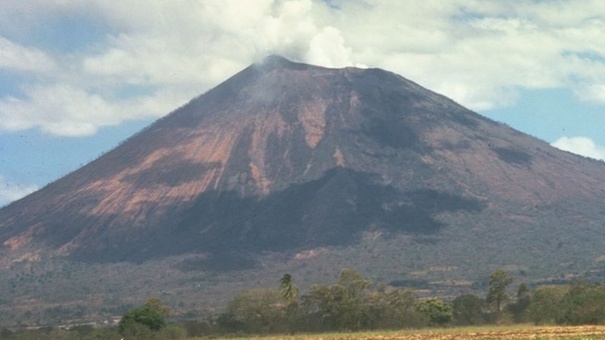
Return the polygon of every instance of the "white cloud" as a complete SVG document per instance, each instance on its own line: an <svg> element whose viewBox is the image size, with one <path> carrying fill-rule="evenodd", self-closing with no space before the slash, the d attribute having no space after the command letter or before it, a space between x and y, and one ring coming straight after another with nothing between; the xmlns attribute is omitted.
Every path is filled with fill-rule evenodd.
<svg viewBox="0 0 605 340"><path fill-rule="evenodd" d="M554 4L550 2L518 1L513 7L504 2L464 1L452 2L434 1L389 3L375 0L372 5L352 11L356 5L343 2L343 6L350 6L347 13L356 26L341 30L352 51L352 59L357 63L360 56L366 58L360 62L391 69L439 92L443 93L472 108L480 110L514 104L517 88L541 88L568 87L576 89L588 83L603 83L605 78L605 63L600 58L571 58L590 52L596 56L605 57L605 50L594 43L604 32L605 15L599 15L602 4L595 2L585 2L579 7L576 2L565 1Z"/></svg>
<svg viewBox="0 0 605 340"><path fill-rule="evenodd" d="M562 137L558 139L554 142L551 145L562 150L570 152L587 157L600 160L605 160L605 147L597 145L594 141L589 138L580 136L578 137Z"/></svg>
<svg viewBox="0 0 605 340"><path fill-rule="evenodd" d="M31 185L15 184L6 181L4 177L0 174L0 207L5 205L11 202L19 199L39 189L36 185Z"/></svg>
<svg viewBox="0 0 605 340"><path fill-rule="evenodd" d="M605 83L600 84L598 83L596 84L589 84L585 86L579 87L576 91L576 96L586 101L597 103L605 103Z"/></svg>
<svg viewBox="0 0 605 340"><path fill-rule="evenodd" d="M91 93L79 88L64 84L53 84L51 85L36 86L26 90L29 96L26 100L9 97L0 99L0 130L15 131L36 128L51 134L66 136L84 136L94 134L99 127L116 125L125 120L141 119L152 117L159 117L171 110L179 104L190 98L190 93L180 94L167 92L126 100L115 100L111 101L98 94Z"/></svg>
<svg viewBox="0 0 605 340"><path fill-rule="evenodd" d="M57 66L53 59L41 51L35 48L27 48L19 45L1 36L0 37L0 69L9 69L18 71L39 72L45 73L57 70Z"/></svg>
<svg viewBox="0 0 605 340"><path fill-rule="evenodd" d="M427 0L422 2L365 0L361 1L264 0L250 1L200 1L178 2L134 0L114 2L99 0L81 1L37 1L0 3L0 31L32 30L33 22L44 22L45 17L78 16L94 17L111 28L103 41L90 48L51 57L36 46L23 47L5 39L0 41L0 51L8 56L0 59L0 67L45 74L28 86L22 86L23 97L0 97L0 128L7 129L37 128L58 135L82 135L94 133L99 127L120 123L125 120L162 115L269 53L281 54L291 59L329 66L364 65L391 70L444 94L473 109L479 110L514 105L519 89L569 88L582 100L605 104L605 44L598 44L605 32L605 17L600 0L544 2L521 0L512 6L505 2L472 0L456 1ZM151 89L147 95L121 97L124 86L141 86Z"/></svg>

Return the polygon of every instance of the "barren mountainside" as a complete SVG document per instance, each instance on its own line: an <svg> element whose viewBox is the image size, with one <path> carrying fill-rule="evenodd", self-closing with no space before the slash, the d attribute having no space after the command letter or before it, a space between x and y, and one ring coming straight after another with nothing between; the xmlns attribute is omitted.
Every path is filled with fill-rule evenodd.
<svg viewBox="0 0 605 340"><path fill-rule="evenodd" d="M196 270L233 270L259 267L258 256L275 252L292 259L306 259L304 254L329 253L329 249L352 249L370 241L381 245L376 256L360 257L361 264L387 268L384 262L399 258L415 269L428 270L427 262L412 259L427 256L428 263L450 265L467 273L474 264L461 262L465 254L486 261L476 265L510 265L530 272L529 259L542 258L552 261L548 274L569 271L569 267L557 267L557 263L578 262L588 269L599 265L598 257L605 254L599 243L605 236L605 164L551 148L548 144L483 117L396 74L378 69L332 69L291 62L276 55L249 67L155 123L91 163L23 199L0 210L0 242L4 266L17 261L60 257L92 263L141 262L177 255L199 255L190 267Z"/></svg>

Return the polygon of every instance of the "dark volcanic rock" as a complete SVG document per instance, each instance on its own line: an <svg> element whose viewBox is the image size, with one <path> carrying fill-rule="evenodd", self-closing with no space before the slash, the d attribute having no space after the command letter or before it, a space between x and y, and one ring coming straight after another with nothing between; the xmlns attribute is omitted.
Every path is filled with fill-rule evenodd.
<svg viewBox="0 0 605 340"><path fill-rule="evenodd" d="M484 118L397 75L378 69L330 69L292 62L273 55L261 63L252 65L213 89L155 123L95 161L27 197L0 210L0 241L5 263L28 254L49 257L60 255L91 262L139 261L179 254L207 254L199 264L189 263L189 267L239 269L255 265L254 255L269 251L289 254L317 247L355 245L365 232L380 232L386 235L439 236L449 229L489 236L496 229L501 241L511 243L525 231L546 224L561 233L570 232L579 224L598 226L594 235L605 236L601 214L597 208L605 199L605 167L602 162L591 161L550 147L545 143ZM507 233L501 232L517 221L523 226ZM464 229L468 225L489 225L490 229ZM500 262L497 254L481 254ZM541 255L542 249L531 249Z"/></svg>

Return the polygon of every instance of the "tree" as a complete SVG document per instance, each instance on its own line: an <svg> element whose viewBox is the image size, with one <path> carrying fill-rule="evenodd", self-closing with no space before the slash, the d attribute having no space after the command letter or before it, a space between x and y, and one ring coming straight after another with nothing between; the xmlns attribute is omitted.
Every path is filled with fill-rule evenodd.
<svg viewBox="0 0 605 340"><path fill-rule="evenodd" d="M530 303L531 297L531 293L529 287L524 282L518 286L516 297L516 301L512 304L507 307L508 311L512 314L514 322L521 323L528 321L528 310Z"/></svg>
<svg viewBox="0 0 605 340"><path fill-rule="evenodd" d="M280 280L280 293L281 295L286 301L291 302L297 297L299 291L297 286L293 283L291 275L286 273L287 274L284 274Z"/></svg>
<svg viewBox="0 0 605 340"><path fill-rule="evenodd" d="M337 283L332 285L312 285L308 294L303 297L304 305L311 319L316 320L319 325L320 330L358 330L365 327L367 322L370 320L367 316L368 298L367 289L372 285L371 281L365 278L358 272L352 269L343 269L340 274Z"/></svg>
<svg viewBox="0 0 605 340"><path fill-rule="evenodd" d="M578 325L585 324L602 324L605 320L605 287L597 284L582 282L576 282L570 286L567 292L563 296L559 303L561 313L557 319L557 323L564 324Z"/></svg>
<svg viewBox="0 0 605 340"><path fill-rule="evenodd" d="M529 319L536 324L549 324L554 323L559 320L562 313L560 306L562 300L568 289L566 286L543 286L536 289L531 298L529 307L528 308Z"/></svg>
<svg viewBox="0 0 605 340"><path fill-rule="evenodd" d="M343 303L345 299L346 294L343 287L335 284L329 285L313 284L310 288L308 293L302 297L303 306L306 313L307 322L311 325L313 331L319 331L338 330L342 328L342 320L345 313L345 307Z"/></svg>
<svg viewBox="0 0 605 340"><path fill-rule="evenodd" d="M483 311L485 303L481 298L473 294L465 294L457 297L452 301L453 314L453 318L456 323L460 325L473 325L482 324L485 320Z"/></svg>
<svg viewBox="0 0 605 340"><path fill-rule="evenodd" d="M380 309L380 316L376 325L381 328L396 329L418 327L425 325L426 323L424 316L419 313L416 308L418 302L416 297L412 290L391 289L384 292L379 293L375 300L374 305Z"/></svg>
<svg viewBox="0 0 605 340"><path fill-rule="evenodd" d="M279 291L276 289L254 289L244 291L239 294L228 304L226 313L221 316L220 323L231 331L244 331L250 333L265 334L275 332L281 332L286 331L286 324L282 310L284 303Z"/></svg>
<svg viewBox="0 0 605 340"><path fill-rule="evenodd" d="M350 268L346 268L340 271L338 280L338 284L344 287L347 291L350 296L354 296L356 297L360 296L363 291L371 286L372 282L363 276L362 274L355 270Z"/></svg>
<svg viewBox="0 0 605 340"><path fill-rule="evenodd" d="M367 307L368 297L366 290L372 285L372 282L356 270L350 268L346 268L340 271L337 285L338 285L344 288L344 298L341 302L342 312L343 312L341 322L343 329L352 330L358 330L364 327L364 322L369 319L363 314L366 312L363 308Z"/></svg>
<svg viewBox="0 0 605 340"><path fill-rule="evenodd" d="M507 292L507 287L513 282L513 278L507 271L501 270L497 270L492 273L490 277L489 288L486 300L487 300L487 303L493 306L496 313L499 313L502 309L503 305L509 298Z"/></svg>
<svg viewBox="0 0 605 340"><path fill-rule="evenodd" d="M152 331L158 331L166 326L165 317L169 315L170 309L163 305L160 299L156 298L151 298L143 305L133 309L124 314L118 325L119 332L123 335L145 332L145 329Z"/></svg>
<svg viewBox="0 0 605 340"><path fill-rule="evenodd" d="M451 321L453 316L452 308L446 303L442 300L437 298L429 298L418 303L416 307L418 311L424 315L429 319L431 323L436 324L441 326Z"/></svg>
<svg viewBox="0 0 605 340"><path fill-rule="evenodd" d="M285 273L280 280L280 285L279 289L281 297L287 302L284 312L290 333L293 334L298 327L298 323L300 318L300 313L299 306L296 300L299 291L297 286L293 282L291 274Z"/></svg>

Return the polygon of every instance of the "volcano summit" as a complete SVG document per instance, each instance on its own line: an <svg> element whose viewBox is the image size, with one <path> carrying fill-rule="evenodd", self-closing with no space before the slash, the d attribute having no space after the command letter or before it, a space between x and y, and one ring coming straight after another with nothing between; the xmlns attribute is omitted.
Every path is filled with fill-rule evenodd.
<svg viewBox="0 0 605 340"><path fill-rule="evenodd" d="M195 256L187 268L198 271L263 270L277 264L269 261L266 254L279 254L279 268L294 271L328 267L353 266L387 280L408 277L437 278L446 275L472 280L500 266L542 278L597 269L605 253L601 240L605 239L605 164L558 150L546 143L485 118L398 75L379 69L332 69L292 62L275 55L251 66L158 121L93 162L42 189L0 210L0 242L4 266L23 261L62 259L93 264L142 263L177 256Z"/></svg>

